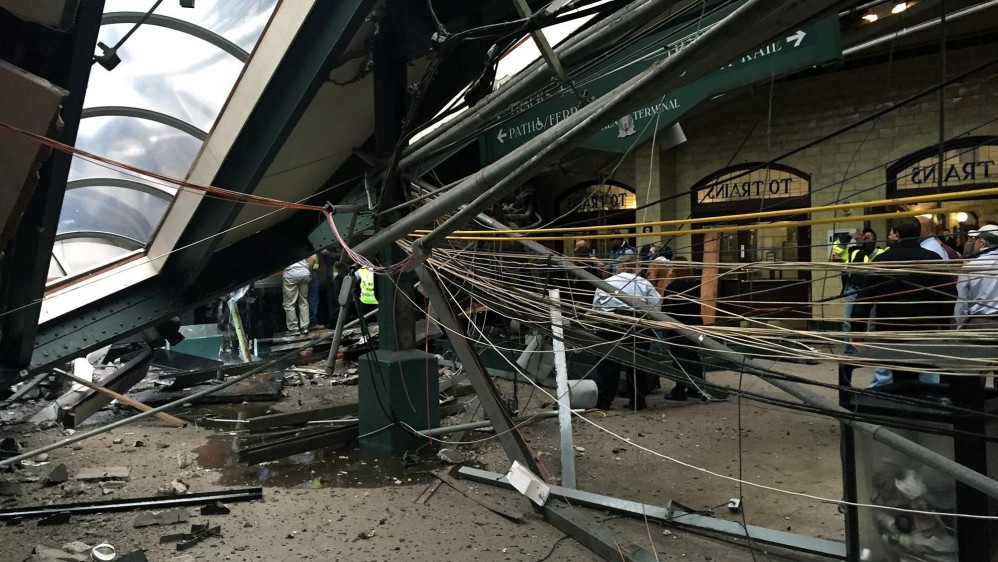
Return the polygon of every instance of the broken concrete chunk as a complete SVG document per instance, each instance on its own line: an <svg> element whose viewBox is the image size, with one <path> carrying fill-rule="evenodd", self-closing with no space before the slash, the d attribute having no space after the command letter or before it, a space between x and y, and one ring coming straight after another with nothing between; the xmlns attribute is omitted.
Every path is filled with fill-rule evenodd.
<svg viewBox="0 0 998 562"><path fill-rule="evenodd" d="M129 479L130 473L130 468L126 467L105 467L103 468L84 468L74 477L78 480L85 481L114 480L125 480Z"/></svg>
<svg viewBox="0 0 998 562"><path fill-rule="evenodd" d="M133 521L133 527L140 528L151 526L160 524L159 523L158 513L152 512L145 512L137 515Z"/></svg>
<svg viewBox="0 0 998 562"><path fill-rule="evenodd" d="M16 496L22 494L22 487L20 483L11 481L4 480L0 480L0 496Z"/></svg>
<svg viewBox="0 0 998 562"><path fill-rule="evenodd" d="M112 440L112 444L121 444L123 443L123 439L121 438L115 438Z"/></svg>
<svg viewBox="0 0 998 562"><path fill-rule="evenodd" d="M462 453L450 448L445 448L438 451L437 457L444 462L450 464L461 464L465 462L465 457Z"/></svg>
<svg viewBox="0 0 998 562"><path fill-rule="evenodd" d="M56 548L43 545L36 545L32 555L28 560L34 562L50 562L54 561L77 562L85 562L90 559L89 554L82 554L69 552Z"/></svg>
<svg viewBox="0 0 998 562"><path fill-rule="evenodd" d="M74 554L89 554L93 546L87 544L80 541L74 541L69 543L62 545L61 549L66 552Z"/></svg>
<svg viewBox="0 0 998 562"><path fill-rule="evenodd" d="M200 515L228 515L231 511L229 508L220 503L215 503L206 505L201 508Z"/></svg>
<svg viewBox="0 0 998 562"><path fill-rule="evenodd" d="M148 562L148 559L145 554L143 550L140 549L126 554L117 559L117 562Z"/></svg>
<svg viewBox="0 0 998 562"><path fill-rule="evenodd" d="M156 525L167 525L179 523L183 523L189 521L189 514L185 508L178 508L174 509L159 512L147 512L139 514L133 521L133 527L138 528L146 527Z"/></svg>
<svg viewBox="0 0 998 562"><path fill-rule="evenodd" d="M51 471L45 482L49 485L61 484L67 481L69 477L67 467L63 464L59 464Z"/></svg>
<svg viewBox="0 0 998 562"><path fill-rule="evenodd" d="M178 479L171 482L170 484L162 486L157 491L158 495L169 496L186 494L189 489L189 485Z"/></svg>

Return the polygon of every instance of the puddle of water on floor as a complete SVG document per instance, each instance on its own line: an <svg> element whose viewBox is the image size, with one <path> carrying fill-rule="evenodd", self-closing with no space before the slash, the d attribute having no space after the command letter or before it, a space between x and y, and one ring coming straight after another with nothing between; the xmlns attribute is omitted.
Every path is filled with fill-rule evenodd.
<svg viewBox="0 0 998 562"><path fill-rule="evenodd" d="M229 436L213 436L206 445L195 450L200 466L215 470L221 475L217 484L232 486L265 486L299 488L370 488L427 482L434 477L426 472L428 467L425 463L412 467L404 466L400 458L379 456L359 450L346 450L322 449L294 455L278 460L254 466L247 466L238 462L237 449L245 446L238 438Z"/></svg>

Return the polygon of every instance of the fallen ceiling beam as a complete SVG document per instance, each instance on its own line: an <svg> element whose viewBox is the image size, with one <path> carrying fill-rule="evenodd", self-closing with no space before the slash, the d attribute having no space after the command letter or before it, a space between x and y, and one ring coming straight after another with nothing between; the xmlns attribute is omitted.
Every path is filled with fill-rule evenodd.
<svg viewBox="0 0 998 562"><path fill-rule="evenodd" d="M572 504L611 513L671 526L684 527L726 535L759 543L837 559L846 559L846 549L843 543L750 525L744 526L739 522L710 517L682 508L673 502L667 508L553 485L549 487L552 495L564 498ZM461 466L457 474L464 479L508 489L513 489L504 475L475 468Z"/></svg>
<svg viewBox="0 0 998 562"><path fill-rule="evenodd" d="M590 515L564 502L552 499L548 501L544 507L544 514L547 521L607 561L645 562L658 561L658 557L629 540L619 541L610 529L594 521Z"/></svg>
<svg viewBox="0 0 998 562"><path fill-rule="evenodd" d="M920 461L993 498L998 499L998 481L981 474L923 446L917 444L879 425L844 417L852 413L839 405L825 399L804 387L784 379L786 374L769 368L707 336L686 328L669 315L651 310L646 316L651 319L675 324L674 329L689 340L716 354L738 369L756 376L808 405L824 409L831 417L885 445ZM527 240L515 240L527 249L539 255L549 257L554 265L563 268L571 275L611 294L625 302L632 302L633 297L620 292L613 286L589 272L583 267L570 262L562 255L536 242ZM483 213L477 213L475 220L487 227L499 230L511 230L507 226Z"/></svg>
<svg viewBox="0 0 998 562"><path fill-rule="evenodd" d="M296 435L275 441L238 450L238 458L240 462L245 463L251 466L326 447L342 447L358 439L358 424L354 423L348 426L327 429L309 430Z"/></svg>

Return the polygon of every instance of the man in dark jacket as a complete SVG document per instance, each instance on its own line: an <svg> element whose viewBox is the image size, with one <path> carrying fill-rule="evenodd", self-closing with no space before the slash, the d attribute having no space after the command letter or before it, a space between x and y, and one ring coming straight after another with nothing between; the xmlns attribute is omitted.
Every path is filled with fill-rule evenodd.
<svg viewBox="0 0 998 562"><path fill-rule="evenodd" d="M854 312L854 322L874 322L877 331L914 331L947 329L953 319L956 291L952 277L928 272L912 272L913 266L909 264L898 264L897 269L910 271L877 271L861 276L858 281L860 288ZM942 261L939 255L920 246L920 226L917 218L905 217L893 221L889 238L895 242L871 261L871 265L890 268L891 262ZM894 381L918 379L916 372L894 370ZM870 309L876 305L876 319L870 319Z"/></svg>

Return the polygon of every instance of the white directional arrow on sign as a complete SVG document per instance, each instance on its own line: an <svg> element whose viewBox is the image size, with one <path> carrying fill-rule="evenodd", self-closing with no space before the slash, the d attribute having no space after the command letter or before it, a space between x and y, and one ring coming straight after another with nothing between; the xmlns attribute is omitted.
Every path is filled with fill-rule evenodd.
<svg viewBox="0 0 998 562"><path fill-rule="evenodd" d="M805 38L806 34L803 30L798 30L795 34L787 37L786 40L788 43L792 42L794 48L799 47L803 39Z"/></svg>
<svg viewBox="0 0 998 562"><path fill-rule="evenodd" d="M500 130L496 138L500 144L504 143L504 139L505 140L507 136L503 129L500 129Z"/></svg>

